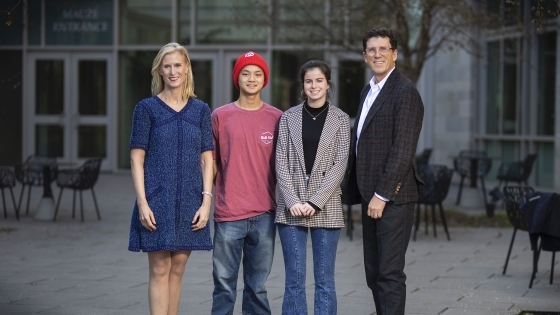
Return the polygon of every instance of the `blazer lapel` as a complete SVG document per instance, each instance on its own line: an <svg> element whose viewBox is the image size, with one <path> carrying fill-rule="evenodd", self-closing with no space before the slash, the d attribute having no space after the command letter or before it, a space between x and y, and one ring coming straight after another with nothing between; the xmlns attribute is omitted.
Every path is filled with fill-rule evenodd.
<svg viewBox="0 0 560 315"><path fill-rule="evenodd" d="M318 146L316 156L316 160L321 157L328 148L332 140L340 127L341 121L337 117L335 113L329 108L326 119L324 124L323 129ZM314 163L312 172L315 170L317 163ZM331 105L328 106L331 107Z"/></svg>
<svg viewBox="0 0 560 315"><path fill-rule="evenodd" d="M288 118L288 125L290 132L289 134L294 147L297 153L299 163L302 170L305 170L305 163L303 150L302 133L302 115L303 105L301 105L299 110L294 111Z"/></svg>
<svg viewBox="0 0 560 315"><path fill-rule="evenodd" d="M362 127L363 131L367 126L373 119L375 115L379 110L387 98L390 94L396 83L399 73L396 68L395 68L385 83L383 87L376 98L372 106L367 114L366 118Z"/></svg>

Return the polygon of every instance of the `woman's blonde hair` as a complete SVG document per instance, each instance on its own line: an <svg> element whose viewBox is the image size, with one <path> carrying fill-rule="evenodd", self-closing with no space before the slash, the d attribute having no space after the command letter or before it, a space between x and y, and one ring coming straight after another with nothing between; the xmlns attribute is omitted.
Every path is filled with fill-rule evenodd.
<svg viewBox="0 0 560 315"><path fill-rule="evenodd" d="M151 73L152 77L151 90L153 95L157 95L164 90L164 83L162 77L159 72L160 67L163 60L164 56L170 53L179 52L184 56L187 67L186 79L183 83L182 91L182 95L183 99L187 99L191 97L196 97L194 90L194 83L191 64L186 48L181 45L177 43L168 43L161 48L158 53L153 62Z"/></svg>

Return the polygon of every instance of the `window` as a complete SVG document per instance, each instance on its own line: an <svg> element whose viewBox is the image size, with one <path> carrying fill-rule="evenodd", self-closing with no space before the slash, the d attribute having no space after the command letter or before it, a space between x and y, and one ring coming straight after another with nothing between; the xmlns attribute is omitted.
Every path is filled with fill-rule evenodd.
<svg viewBox="0 0 560 315"><path fill-rule="evenodd" d="M487 44L487 88L486 101L487 99L486 108L486 133L491 134L498 134L497 122L498 122L501 92L500 85L500 42L496 41Z"/></svg>
<svg viewBox="0 0 560 315"><path fill-rule="evenodd" d="M538 110L537 135L554 135L555 116L554 115L555 111L556 77L556 64L557 60L556 55L557 32L552 32L538 36L538 85L537 98Z"/></svg>
<svg viewBox="0 0 560 315"><path fill-rule="evenodd" d="M538 158L530 182L538 187L554 187L553 167L554 163L554 147L556 95L557 43L558 32L552 30L534 37L518 35L513 37L494 39L486 43L486 67L485 71L486 81L486 101L482 110L485 115L485 124L480 137L487 151L500 158L502 162L520 160L530 153L538 153ZM495 178L496 166L488 178Z"/></svg>
<svg viewBox="0 0 560 315"><path fill-rule="evenodd" d="M12 0L6 0L0 2L0 11L3 12L0 16L0 46L11 45L22 45L23 19L23 5L22 1ZM4 12L9 12L11 13L9 15Z"/></svg>
<svg viewBox="0 0 560 315"><path fill-rule="evenodd" d="M197 2L197 15L196 42L202 44L209 44L213 43L226 44L241 44L245 43L258 44L265 44L268 32L266 21L260 25L250 24L249 21L252 22L259 17L259 13L260 3L249 0L237 0L234 2L230 0L206 0ZM266 8L266 5L261 8Z"/></svg>
<svg viewBox="0 0 560 315"><path fill-rule="evenodd" d="M119 88L118 117L118 168L130 168L130 152L129 145L132 122L132 114L136 104L143 99L151 96L151 69L153 60L157 54L157 51L124 51L119 54L119 80L118 84Z"/></svg>
<svg viewBox="0 0 560 315"><path fill-rule="evenodd" d="M28 45L41 45L41 16L42 15L41 10L41 0L29 0L28 3Z"/></svg>
<svg viewBox="0 0 560 315"><path fill-rule="evenodd" d="M178 0L179 10L178 14L179 26L178 28L179 32L178 39L178 43L185 45L189 45L191 41L191 32L192 28L191 23L192 21L191 16L192 8L191 6L192 0Z"/></svg>
<svg viewBox="0 0 560 315"><path fill-rule="evenodd" d="M302 65L307 61L313 59L323 59L323 52L299 52L275 51L273 54L273 60L271 72L272 77L268 84L272 83L272 105L284 111L292 107L302 103L301 93L302 87L299 77L299 72Z"/></svg>
<svg viewBox="0 0 560 315"><path fill-rule="evenodd" d="M297 44L302 45L323 43L325 40L325 31L323 30L325 23L325 1L321 0L310 0L305 2L305 5L296 1L282 0L274 1L274 25L273 29L274 35L274 44Z"/></svg>
<svg viewBox="0 0 560 315"><path fill-rule="evenodd" d="M120 9L120 44L152 44L163 45L171 41L171 0L164 1L156 0L129 0L127 1L119 1Z"/></svg>
<svg viewBox="0 0 560 315"><path fill-rule="evenodd" d="M338 99L336 105L344 111L351 117L355 117L357 113L360 104L360 94L365 85L365 63L361 60L340 60L338 66L338 80L337 93Z"/></svg>
<svg viewBox="0 0 560 315"><path fill-rule="evenodd" d="M487 64L487 105L486 112L487 116L486 125L486 132L489 134L517 134L519 125L518 118L518 102L520 89L517 90L520 67L518 67L520 46L517 39L507 39L502 41L495 41L487 44L488 55Z"/></svg>
<svg viewBox="0 0 560 315"><path fill-rule="evenodd" d="M22 161L21 155L22 149L22 58L22 50L0 50L0 60L5 61L0 64L0 91L2 106L0 106L0 134L3 135L0 139L0 165L14 165Z"/></svg>

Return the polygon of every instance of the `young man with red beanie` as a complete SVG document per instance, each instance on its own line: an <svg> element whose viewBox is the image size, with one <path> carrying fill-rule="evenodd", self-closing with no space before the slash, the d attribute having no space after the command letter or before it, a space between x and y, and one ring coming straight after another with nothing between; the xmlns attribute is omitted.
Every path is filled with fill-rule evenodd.
<svg viewBox="0 0 560 315"><path fill-rule="evenodd" d="M269 78L269 71L265 60L255 52L247 52L238 57L233 70L233 83L241 91L238 101L218 107L212 114L212 124L214 144L215 182L213 271L214 285L212 315L232 314L236 298L238 274L241 260L243 261L244 285L242 307L242 314L271 314L265 283L272 267L276 229L274 224L276 203L275 192L276 181L275 168L275 148L279 122L282 112L278 109L261 101L260 91L267 85Z"/></svg>

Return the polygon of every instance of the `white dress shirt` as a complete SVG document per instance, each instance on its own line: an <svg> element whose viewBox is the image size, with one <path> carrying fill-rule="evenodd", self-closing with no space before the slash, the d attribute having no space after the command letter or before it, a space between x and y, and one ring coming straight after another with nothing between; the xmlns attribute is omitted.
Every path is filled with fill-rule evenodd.
<svg viewBox="0 0 560 315"><path fill-rule="evenodd" d="M385 78L376 84L375 81L375 76L372 77L369 82L370 86L370 89L365 99L360 116L356 132L357 137L356 144L356 155L357 157L359 139L361 134L366 117L374 102L387 80L387 79L396 67L393 67L385 77ZM390 200L375 193L377 197L386 202Z"/></svg>

